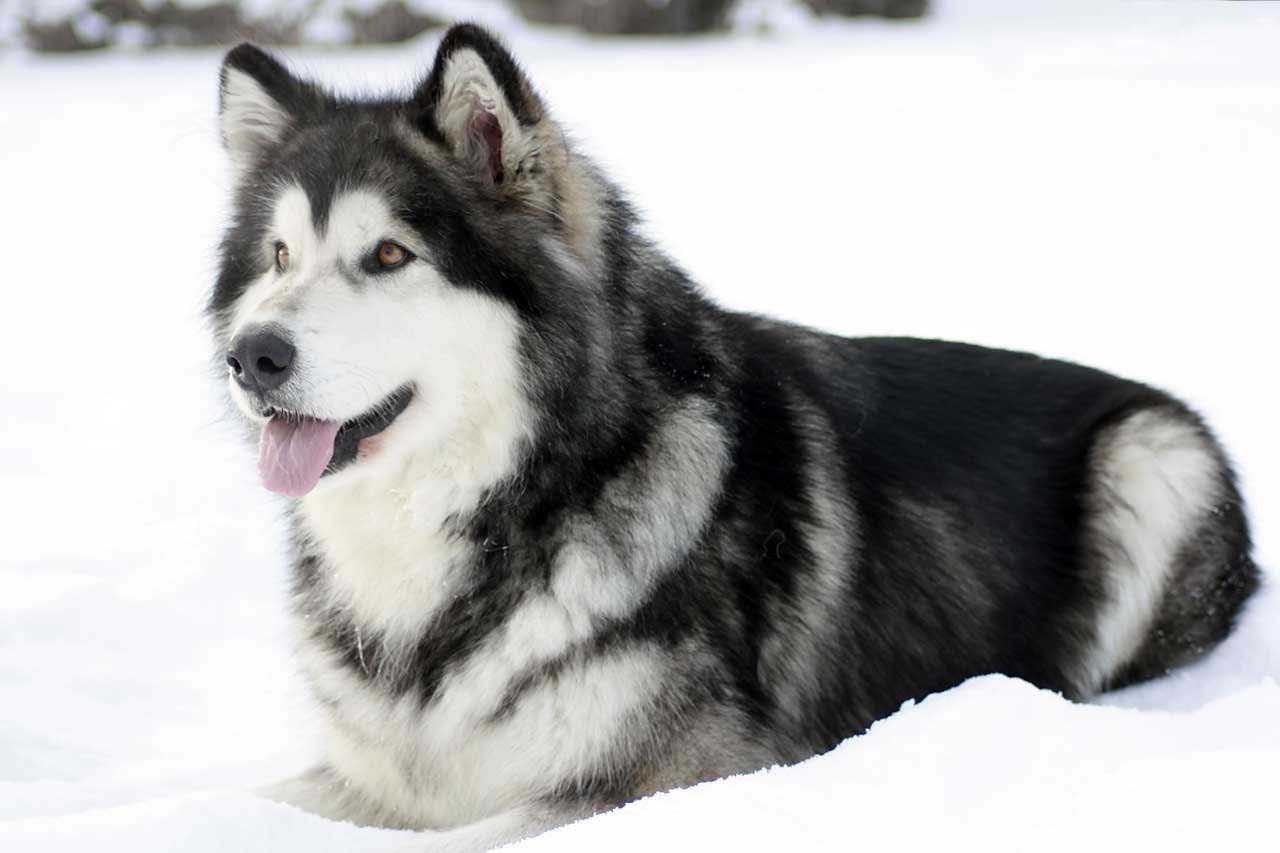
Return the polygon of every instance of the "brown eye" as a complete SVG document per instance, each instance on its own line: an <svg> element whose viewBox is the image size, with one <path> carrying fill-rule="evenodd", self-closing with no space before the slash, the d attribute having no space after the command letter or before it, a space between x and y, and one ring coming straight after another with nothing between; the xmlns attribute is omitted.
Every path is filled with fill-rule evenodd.
<svg viewBox="0 0 1280 853"><path fill-rule="evenodd" d="M379 266L385 270L394 269L401 266L411 258L411 254L403 247L391 241L383 241L378 247L376 255Z"/></svg>
<svg viewBox="0 0 1280 853"><path fill-rule="evenodd" d="M281 242L276 244L275 258L275 262L277 270L282 273L286 271L289 267L290 257L288 247Z"/></svg>

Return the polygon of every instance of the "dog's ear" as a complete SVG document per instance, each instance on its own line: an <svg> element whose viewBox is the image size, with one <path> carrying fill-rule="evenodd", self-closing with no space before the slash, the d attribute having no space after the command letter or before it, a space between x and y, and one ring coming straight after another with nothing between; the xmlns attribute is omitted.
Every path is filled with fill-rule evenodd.
<svg viewBox="0 0 1280 853"><path fill-rule="evenodd" d="M521 197L531 201L549 191L547 173L553 168L564 146L539 96L511 54L494 36L474 24L459 24L448 30L439 46L431 72L414 93L418 127L425 135L446 147L472 170L476 177L508 197Z"/></svg>
<svg viewBox="0 0 1280 853"><path fill-rule="evenodd" d="M264 51L246 41L233 49L225 56L220 73L219 112L222 140L234 164L241 170L251 167L292 128L317 109L324 97L318 88L297 78L280 62Z"/></svg>

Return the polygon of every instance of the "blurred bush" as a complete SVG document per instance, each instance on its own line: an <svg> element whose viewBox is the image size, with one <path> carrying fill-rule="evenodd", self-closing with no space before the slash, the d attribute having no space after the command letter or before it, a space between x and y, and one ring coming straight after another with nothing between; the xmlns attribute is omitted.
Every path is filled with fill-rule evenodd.
<svg viewBox="0 0 1280 853"><path fill-rule="evenodd" d="M440 13L432 0L141 0L59 0L52 2L0 0L0 39L39 51L64 52L118 46L141 47L228 45L244 38L270 44L344 45L400 42L447 24L452 16ZM573 26L594 34L664 35L705 32L725 28L737 0L509 0L526 19L537 23ZM876 15L895 18L917 17L925 13L927 0L771 0L777 6L806 7L817 15Z"/></svg>
<svg viewBox="0 0 1280 853"><path fill-rule="evenodd" d="M848 16L875 15L898 19L922 17L927 9L927 0L802 0L803 4L819 14L832 14Z"/></svg>
<svg viewBox="0 0 1280 853"><path fill-rule="evenodd" d="M38 5L18 12L17 27L26 46L37 51L74 51L112 46L145 47L229 45L247 39L270 44L363 44L400 42L447 24L448 20L425 9L430 3L391 0L295 0L271 4L255 0L74 0L57 3L54 10Z"/></svg>
<svg viewBox="0 0 1280 853"><path fill-rule="evenodd" d="M591 33L612 34L666 35L702 32L723 27L728 10L735 0L666 0L660 3L649 0L513 0L525 18L536 23L572 25Z"/></svg>

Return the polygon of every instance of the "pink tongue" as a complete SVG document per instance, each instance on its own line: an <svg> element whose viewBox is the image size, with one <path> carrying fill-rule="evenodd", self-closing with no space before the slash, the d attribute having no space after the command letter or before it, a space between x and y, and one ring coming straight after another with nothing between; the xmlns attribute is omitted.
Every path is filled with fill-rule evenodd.
<svg viewBox="0 0 1280 853"><path fill-rule="evenodd" d="M333 455L335 437L340 427L339 423L306 418L290 419L277 417L269 420L262 432L260 442L259 472L264 485L268 490L293 497L302 497L315 487Z"/></svg>

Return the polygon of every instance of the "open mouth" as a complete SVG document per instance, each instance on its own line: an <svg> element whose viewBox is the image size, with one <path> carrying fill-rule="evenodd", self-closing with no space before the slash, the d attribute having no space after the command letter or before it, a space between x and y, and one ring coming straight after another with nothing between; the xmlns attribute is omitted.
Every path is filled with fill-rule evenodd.
<svg viewBox="0 0 1280 853"><path fill-rule="evenodd" d="M311 491L323 475L334 472L356 459L360 442L385 431L408 406L413 397L412 385L405 385L364 413L346 422L328 421L272 408L265 412L269 419L261 432L259 470L264 485L268 490L293 497L300 497Z"/></svg>

